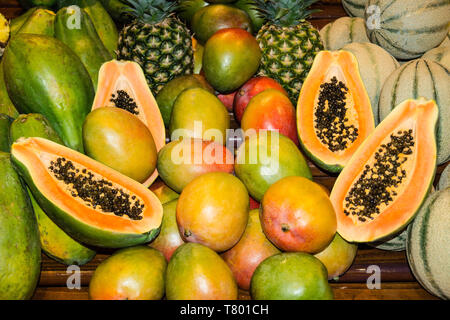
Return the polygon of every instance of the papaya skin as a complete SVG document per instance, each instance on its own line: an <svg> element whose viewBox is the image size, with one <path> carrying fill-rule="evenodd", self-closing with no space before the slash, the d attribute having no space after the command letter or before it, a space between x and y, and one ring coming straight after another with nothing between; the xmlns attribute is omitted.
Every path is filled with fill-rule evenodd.
<svg viewBox="0 0 450 320"><path fill-rule="evenodd" d="M32 13L38 9L38 7L35 7L28 9L26 12L17 17L12 19L10 22L10 33L11 37L17 33L17 32L23 25L32 14Z"/></svg>
<svg viewBox="0 0 450 320"><path fill-rule="evenodd" d="M163 253L167 261L171 261L170 260L173 254L178 247L185 243L181 237L179 233L178 227L176 219L176 211L177 201L176 199L163 205L163 217L160 234L158 236L149 246L158 250Z"/></svg>
<svg viewBox="0 0 450 320"><path fill-rule="evenodd" d="M169 300L237 300L238 296L238 288L232 273L227 265L216 252L202 245L194 243L187 243L179 247L173 255L168 265L166 275L166 298Z"/></svg>
<svg viewBox="0 0 450 320"><path fill-rule="evenodd" d="M10 42L3 58L5 80L8 94L20 113L31 113L35 112L43 114L50 122L65 144L73 149L83 152L82 131L82 126L84 119L90 110L94 96L94 88L88 73L81 61L74 52L60 41L46 36L30 34L18 34Z"/></svg>
<svg viewBox="0 0 450 320"><path fill-rule="evenodd" d="M82 8L87 12L91 19L100 38L107 49L114 58L116 57L116 53L118 40L119 37L117 28L114 22L111 17L105 9L100 1L96 0L58 0L58 9L68 6L73 5L77 5Z"/></svg>
<svg viewBox="0 0 450 320"><path fill-rule="evenodd" d="M55 14L51 11L36 7L30 9L18 18L12 20L11 25L11 33L10 40L18 33L29 33L46 35L50 36L54 36L54 22ZM4 113L16 119L19 113L10 98L8 94L4 77L3 66L4 59L0 61L0 113Z"/></svg>
<svg viewBox="0 0 450 320"><path fill-rule="evenodd" d="M106 48L99 37L90 17L85 10L77 6L71 6L60 9L57 13L55 20L55 37L60 40L72 49L80 58L89 73L96 90L98 79L98 75L101 65L107 61L112 60L112 55ZM74 19L75 14L79 16L80 28L73 28L69 22Z"/></svg>
<svg viewBox="0 0 450 320"><path fill-rule="evenodd" d="M41 8L34 10L17 32L17 34L25 33L34 34L38 34L52 36L54 35L54 27L55 13L49 10Z"/></svg>
<svg viewBox="0 0 450 320"><path fill-rule="evenodd" d="M22 183L19 177L15 171L11 162L9 153L0 152L0 180L2 187L0 191L0 271L1 276L0 280L0 300L9 300L28 299L32 296L39 279L41 258L41 251L39 239L39 233L36 221L30 201Z"/></svg>
<svg viewBox="0 0 450 320"><path fill-rule="evenodd" d="M10 125L12 122L12 118L7 115L0 113L0 152L9 152L10 150L10 134L9 136Z"/></svg>
<svg viewBox="0 0 450 320"><path fill-rule="evenodd" d="M249 290L251 278L258 265L265 259L273 255L281 252L267 239L262 230L259 218L259 210L251 210L249 214L249 220L245 232L237 244L232 248L222 254L222 257L233 272L238 285L242 290Z"/></svg>
<svg viewBox="0 0 450 320"><path fill-rule="evenodd" d="M42 6L50 8L51 7L58 1L56 0L19 0L19 2L23 8L27 9L38 6Z"/></svg>
<svg viewBox="0 0 450 320"><path fill-rule="evenodd" d="M100 264L95 271L89 285L89 298L93 300L159 300L163 298L164 294L164 277L167 265L163 255L155 249L143 246L138 246L120 250L116 252L111 256Z"/></svg>

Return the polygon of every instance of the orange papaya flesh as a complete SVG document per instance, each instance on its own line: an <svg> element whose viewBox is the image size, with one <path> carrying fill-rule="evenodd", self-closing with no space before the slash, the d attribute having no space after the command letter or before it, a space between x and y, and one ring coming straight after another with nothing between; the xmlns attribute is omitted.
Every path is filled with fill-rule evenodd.
<svg viewBox="0 0 450 320"><path fill-rule="evenodd" d="M302 147L309 157L320 167L331 172L340 172L352 155L368 135L373 131L375 127L370 100L359 73L358 62L352 53L343 51L321 51L316 57L310 72L302 87L299 97L297 109L297 129Z"/></svg>
<svg viewBox="0 0 450 320"><path fill-rule="evenodd" d="M13 161L39 204L57 225L76 240L93 246L119 248L149 242L158 235L162 219L162 205L156 196L143 185L108 167L80 153L46 139L40 138L22 138L12 145L11 152Z"/></svg>
<svg viewBox="0 0 450 320"><path fill-rule="evenodd" d="M363 143L352 157L338 177L331 193L330 198L336 212L338 225L337 231L344 239L350 242L370 242L385 238L404 228L414 217L432 185L436 166L436 155L437 151L435 134L438 111L436 103L431 101L421 100L407 100L400 104L375 130Z"/></svg>

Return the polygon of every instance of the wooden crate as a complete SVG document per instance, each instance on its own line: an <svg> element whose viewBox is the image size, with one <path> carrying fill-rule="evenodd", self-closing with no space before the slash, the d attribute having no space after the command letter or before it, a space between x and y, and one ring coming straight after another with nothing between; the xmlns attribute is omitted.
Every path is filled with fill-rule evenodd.
<svg viewBox="0 0 450 320"><path fill-rule="evenodd" d="M395 299L414 300L437 299L423 289L413 276L407 262L405 252L389 252L371 248L367 246L360 246L355 261L346 274L330 282L336 299L342 300L375 299L383 299L388 300ZM81 267L81 289L68 289L66 283L71 273L67 273L67 267L47 257L43 253L42 260L42 269L39 284L33 297L37 300L47 299L58 300L79 300L88 299L88 285L94 271L100 262L107 258L111 254L107 252L99 252L92 261ZM346 15L339 0L326 0L318 3L314 7L322 10L316 13L310 18L310 22L319 29L332 20ZM0 7L0 12L9 19L20 15L23 11L16 0L1 0ZM315 180L330 189L334 186L335 177L330 176L313 165L309 163ZM368 267L374 265L380 267L381 273L381 289L369 289L366 282L373 273L367 273ZM245 300L250 299L248 292L240 291L240 299ZM437 178L443 170L443 165L438 170Z"/></svg>

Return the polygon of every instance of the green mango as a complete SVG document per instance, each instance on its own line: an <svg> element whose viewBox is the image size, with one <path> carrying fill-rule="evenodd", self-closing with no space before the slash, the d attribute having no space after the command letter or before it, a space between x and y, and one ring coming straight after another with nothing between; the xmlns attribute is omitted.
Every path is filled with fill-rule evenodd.
<svg viewBox="0 0 450 320"><path fill-rule="evenodd" d="M80 58L89 73L96 90L98 80L98 76L101 65L107 61L112 60L112 55L104 46L89 16L85 10L75 5L67 7L64 7L57 12L55 22L55 37L70 47Z"/></svg>
<svg viewBox="0 0 450 320"><path fill-rule="evenodd" d="M36 221L30 201L26 191L22 183L11 162L9 153L0 152L0 267L0 300L10 300L29 299L33 294L39 279L41 258L41 251L39 239L39 233Z"/></svg>
<svg viewBox="0 0 450 320"><path fill-rule="evenodd" d="M84 119L90 111L95 94L93 85L88 72L80 59L72 50L59 40L47 36L30 34L18 34L10 42L4 56L4 74L8 95L20 113L41 113L49 120L52 126L60 136L64 144L83 153L82 127Z"/></svg>
<svg viewBox="0 0 450 320"><path fill-rule="evenodd" d="M114 22L111 17L102 5L100 1L96 0L58 0L57 5L59 9L72 5L76 5L82 8L87 12L91 19L100 38L105 46L115 58L116 54L115 52L117 49L118 39L119 37L117 28Z"/></svg>
<svg viewBox="0 0 450 320"><path fill-rule="evenodd" d="M44 252L50 257L57 261L67 265L82 265L90 261L96 255L95 251L77 242L69 236L51 220L38 204L29 190L28 192L37 221L39 230L41 247ZM58 135L51 126L47 119L42 114L23 114L14 120L9 129L9 134L12 143L22 137L41 137L62 144L62 141Z"/></svg>

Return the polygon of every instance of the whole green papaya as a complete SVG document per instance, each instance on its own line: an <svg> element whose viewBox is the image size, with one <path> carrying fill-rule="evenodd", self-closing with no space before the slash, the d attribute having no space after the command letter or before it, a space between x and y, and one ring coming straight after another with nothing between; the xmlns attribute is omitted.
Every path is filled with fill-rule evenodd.
<svg viewBox="0 0 450 320"><path fill-rule="evenodd" d="M30 201L26 191L22 183L11 162L9 153L0 152L0 267L0 300L10 300L29 299L33 294L39 279L41 258L41 251L39 239L39 233L36 221Z"/></svg>
<svg viewBox="0 0 450 320"><path fill-rule="evenodd" d="M47 36L31 34L18 34L10 42L3 58L5 81L9 97L20 113L41 113L46 117L67 146L83 153L82 125L86 116L90 111L94 96L94 88L88 72L80 59L72 50L59 40Z"/></svg>
<svg viewBox="0 0 450 320"><path fill-rule="evenodd" d="M88 262L95 256L96 252L89 248L77 242L69 236L51 220L38 204L29 190L28 192L37 221L39 230L41 247L44 252L50 257L57 261L67 265L74 265L72 264L82 265ZM42 114L22 114L11 123L9 130L9 134L11 143L22 137L41 137L62 144L62 141L58 135L53 129L47 119Z"/></svg>
<svg viewBox="0 0 450 320"><path fill-rule="evenodd" d="M38 8L31 13L31 14L17 31L16 34L24 33L45 35L52 36L54 35L54 26L55 14L53 11L42 8ZM14 35L11 36L14 37Z"/></svg>
<svg viewBox="0 0 450 320"><path fill-rule="evenodd" d="M56 0L19 0L19 2L23 8L28 9L34 7L40 6L50 8L56 4Z"/></svg>
<svg viewBox="0 0 450 320"><path fill-rule="evenodd" d="M100 0L100 1L105 9L109 14L115 22L125 24L130 22L134 18L130 15L129 11L131 7L124 3L119 0Z"/></svg>
<svg viewBox="0 0 450 320"><path fill-rule="evenodd" d="M15 18L11 19L10 24L10 32L11 36L15 35L17 32L23 25L32 14L32 13L38 9L38 7L35 7L28 9L26 12Z"/></svg>
<svg viewBox="0 0 450 320"><path fill-rule="evenodd" d="M9 152L10 150L10 138L9 133L10 125L12 121L12 118L5 114L1 113L0 114L0 151L3 152Z"/></svg>
<svg viewBox="0 0 450 320"><path fill-rule="evenodd" d="M115 52L117 49L118 39L119 37L117 28L114 22L111 17L102 5L100 1L96 0L58 0L57 3L58 9L72 5L76 5L82 8L87 12L91 19L100 38L105 46L115 58Z"/></svg>
<svg viewBox="0 0 450 320"><path fill-rule="evenodd" d="M112 60L112 56L103 44L88 14L81 8L75 5L62 8L57 12L55 22L55 37L70 47L80 58L89 73L94 85L95 90L97 86L99 69L104 62Z"/></svg>
<svg viewBox="0 0 450 320"><path fill-rule="evenodd" d="M54 32L54 23L55 15L52 11L36 7L29 10L21 16L12 21L11 26L11 40L16 34L23 33L29 33L53 36ZM14 118L18 117L18 112L16 109L7 92L6 86L3 73L3 59L0 63L0 112L8 115Z"/></svg>
<svg viewBox="0 0 450 320"><path fill-rule="evenodd" d="M14 118L18 116L18 112L15 107L8 95L6 88L6 85L4 80L3 69L3 61L4 60L0 61L0 113L6 114Z"/></svg>

